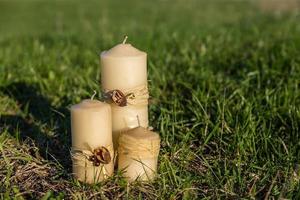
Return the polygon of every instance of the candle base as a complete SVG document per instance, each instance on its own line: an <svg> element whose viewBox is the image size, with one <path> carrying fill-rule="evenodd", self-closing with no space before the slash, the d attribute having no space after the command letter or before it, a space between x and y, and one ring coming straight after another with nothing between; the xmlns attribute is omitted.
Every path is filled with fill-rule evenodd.
<svg viewBox="0 0 300 200"><path fill-rule="evenodd" d="M81 182L91 184L95 184L100 182L104 180L113 174L113 169L110 169L110 167L102 166L96 167L92 166L88 167L82 166L74 166L73 164L73 174L74 178L75 178Z"/></svg>
<svg viewBox="0 0 300 200"><path fill-rule="evenodd" d="M140 159L128 158L121 157L119 160L118 165L119 165L119 169L123 170L123 176L128 182L139 181L148 181L146 182L152 181L155 179L157 168L157 158Z"/></svg>

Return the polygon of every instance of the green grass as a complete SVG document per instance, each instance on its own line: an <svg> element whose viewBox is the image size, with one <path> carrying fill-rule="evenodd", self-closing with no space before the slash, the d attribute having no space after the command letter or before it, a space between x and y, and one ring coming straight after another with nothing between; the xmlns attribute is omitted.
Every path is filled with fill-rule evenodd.
<svg viewBox="0 0 300 200"><path fill-rule="evenodd" d="M0 198L29 199L33 198L56 199L67 198L184 199L204 198L209 199L252 199L275 198L300 199L300 194L300 56L300 16L296 14L273 15L260 12L253 1L185 1L179 0L131 1L91 1L87 2L71 1L5 0L0 2L0 188ZM84 185L71 178L69 106L93 95L93 90L99 91L99 53L122 41L125 34L129 36L128 42L148 53L148 75L153 102L150 106L150 123L162 138L159 160L158 177L154 183L140 183L126 184L119 171L110 179L97 185Z"/></svg>

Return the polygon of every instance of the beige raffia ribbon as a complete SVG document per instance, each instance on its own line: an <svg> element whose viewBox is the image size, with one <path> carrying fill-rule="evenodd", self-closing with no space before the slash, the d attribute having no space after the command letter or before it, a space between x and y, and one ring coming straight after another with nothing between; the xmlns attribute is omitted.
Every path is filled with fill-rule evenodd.
<svg viewBox="0 0 300 200"><path fill-rule="evenodd" d="M71 151L71 157L74 165L75 165L88 168L93 167L98 167L103 168L103 174L107 176L107 172L104 166L109 163L112 162L113 156L113 150L112 146L107 146L109 147L104 147L108 152L110 156L110 161L109 159L108 163L102 162L99 163L99 165L95 165L95 162L92 160L90 159L95 155L94 153L97 148L94 150L93 151L89 150L84 150L76 148L72 148Z"/></svg>
<svg viewBox="0 0 300 200"><path fill-rule="evenodd" d="M149 94L147 85L145 84L146 85L141 85L131 89L124 90L122 91L118 89L110 90L104 90L104 97L105 101L109 103L113 103L121 107L129 105L148 105Z"/></svg>
<svg viewBox="0 0 300 200"><path fill-rule="evenodd" d="M152 140L146 140L148 139L142 140L138 140L134 138L130 137L125 136L127 135L120 134L119 139L118 154L121 154L126 155L132 158L140 159L143 158L150 158L157 157L159 153L160 147L160 139Z"/></svg>

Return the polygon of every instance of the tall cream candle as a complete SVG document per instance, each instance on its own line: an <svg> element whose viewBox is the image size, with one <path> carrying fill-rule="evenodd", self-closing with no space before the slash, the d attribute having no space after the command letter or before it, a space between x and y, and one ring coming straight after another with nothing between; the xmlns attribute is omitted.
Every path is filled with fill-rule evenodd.
<svg viewBox="0 0 300 200"><path fill-rule="evenodd" d="M112 139L112 134L111 109L109 104L94 100L83 100L82 102L71 107L71 120L72 142L72 151L73 171L74 177L83 182L90 183L96 183L102 180L108 176L112 175L114 166L113 161L114 155Z"/></svg>
<svg viewBox="0 0 300 200"><path fill-rule="evenodd" d="M123 43L118 45L107 51L101 52L101 76L102 90L106 92L119 90L121 95L127 96L127 105L121 106L115 103L111 103L112 109L112 127L114 144L117 144L117 139L120 132L128 129L138 127L136 126L148 127L148 99L147 76L147 54L137 49L130 44L126 44L125 39Z"/></svg>
<svg viewBox="0 0 300 200"><path fill-rule="evenodd" d="M135 180L148 181L153 180L156 174L157 168L158 157L160 146L160 138L158 134L147 129L142 127L137 127L121 134L119 138L118 155L118 169L124 171L124 177L130 182Z"/></svg>

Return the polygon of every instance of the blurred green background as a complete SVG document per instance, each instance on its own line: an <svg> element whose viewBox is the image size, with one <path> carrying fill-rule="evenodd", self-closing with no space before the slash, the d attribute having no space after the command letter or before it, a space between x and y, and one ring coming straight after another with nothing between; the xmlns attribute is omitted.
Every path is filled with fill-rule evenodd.
<svg viewBox="0 0 300 200"><path fill-rule="evenodd" d="M0 5L1 11L1 33L6 34L17 33L21 34L32 33L47 33L78 32L84 35L94 34L103 35L109 33L113 33L118 36L118 32L122 37L125 33L135 37L140 34L146 36L152 35L160 29L165 29L169 32L196 32L203 27L208 28L213 28L222 25L231 25L254 15L253 10L257 9L257 5L247 1L211 1L213 2L191 0L186 2L181 0L170 1L166 0L144 1L96 1L94 0L86 2L78 1L40 1L36 0L22 1L18 0L8 1L2 0Z"/></svg>
<svg viewBox="0 0 300 200"><path fill-rule="evenodd" d="M113 199L121 198L158 199L243 199L281 198L300 199L300 173L299 169L300 151L300 110L300 59L300 27L299 2L295 0L259 0L255 1L221 0L161 0L145 1L135 0L121 1L97 0L83 1L59 0L50 1L34 0L0 0L0 197L59 199L66 198L74 199L99 197ZM152 183L136 183L128 185L117 171L114 177L98 185L88 186L77 182L71 177L70 144L70 124L69 107L85 98L90 98L95 90L101 92L99 62L99 53L121 42L125 34L129 36L128 42L148 53L148 76L152 100L150 106L150 123L162 138L157 180ZM33 142L28 142L29 137Z"/></svg>

